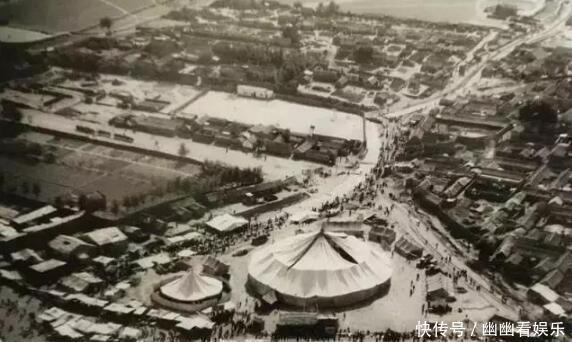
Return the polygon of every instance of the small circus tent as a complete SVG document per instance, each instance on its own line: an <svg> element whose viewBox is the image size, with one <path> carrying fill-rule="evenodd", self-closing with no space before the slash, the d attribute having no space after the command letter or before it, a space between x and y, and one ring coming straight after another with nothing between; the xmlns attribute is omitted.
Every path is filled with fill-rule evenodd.
<svg viewBox="0 0 572 342"><path fill-rule="evenodd" d="M192 270L190 272L160 287L159 291L162 297L173 301L185 303L197 303L220 296L223 290L223 284L220 280L204 275L199 274Z"/></svg>

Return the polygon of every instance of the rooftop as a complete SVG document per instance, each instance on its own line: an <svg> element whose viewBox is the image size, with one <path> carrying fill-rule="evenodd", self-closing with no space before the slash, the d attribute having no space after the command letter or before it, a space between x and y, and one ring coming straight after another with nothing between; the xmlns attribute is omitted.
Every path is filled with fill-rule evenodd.
<svg viewBox="0 0 572 342"><path fill-rule="evenodd" d="M66 265L66 262L60 260L54 259L49 259L49 260L30 266L30 270L31 269L39 273L43 273L46 272L62 267Z"/></svg>
<svg viewBox="0 0 572 342"><path fill-rule="evenodd" d="M213 229L217 230L219 232L230 232L244 226L248 224L248 220L241 217L234 216L229 214L225 214L218 216L207 222L207 225Z"/></svg>
<svg viewBox="0 0 572 342"><path fill-rule="evenodd" d="M48 243L49 247L62 254L67 255L73 253L78 247L83 246L95 247L95 246L86 242L82 240L71 236L65 235L59 235Z"/></svg>
<svg viewBox="0 0 572 342"><path fill-rule="evenodd" d="M51 214L57 211L57 209L50 205L48 205L41 208L16 217L16 218L12 219L12 222L17 225L21 225L38 219Z"/></svg>
<svg viewBox="0 0 572 342"><path fill-rule="evenodd" d="M127 237L116 227L108 227L106 228L99 229L86 234L86 237L90 240L96 245L101 246L122 242L127 240Z"/></svg>

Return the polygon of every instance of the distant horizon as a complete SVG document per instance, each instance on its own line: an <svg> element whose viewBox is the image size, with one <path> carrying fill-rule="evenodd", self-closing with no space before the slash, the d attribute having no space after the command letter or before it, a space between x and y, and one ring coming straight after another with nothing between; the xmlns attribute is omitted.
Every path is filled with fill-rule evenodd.
<svg viewBox="0 0 572 342"><path fill-rule="evenodd" d="M520 2L525 9L545 0L456 0L455 3L445 0L338 0L335 3L339 4L342 11L348 11L358 14L370 14L383 15L407 19L414 19L435 22L460 23L482 24L485 25L491 24L491 21L487 19L484 13L485 8L496 3L508 3L516 5ZM327 4L329 0L277 0L280 2L291 5L298 1L304 5L314 7L320 2Z"/></svg>

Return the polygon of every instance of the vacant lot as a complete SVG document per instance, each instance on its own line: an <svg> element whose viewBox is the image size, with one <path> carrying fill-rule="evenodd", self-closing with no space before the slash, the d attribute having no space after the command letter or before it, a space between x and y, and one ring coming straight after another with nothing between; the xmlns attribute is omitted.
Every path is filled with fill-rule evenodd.
<svg viewBox="0 0 572 342"><path fill-rule="evenodd" d="M207 115L244 123L253 124L274 125L281 128L287 128L294 132L310 133L310 127L314 125L316 134L327 135L359 140L363 140L363 122L359 116L322 108L308 106L277 100L266 101L242 97L232 94L214 91L210 92L185 108L183 112L189 114Z"/></svg>
<svg viewBox="0 0 572 342"><path fill-rule="evenodd" d="M5 177L4 188L9 191L33 198L37 196L32 189L37 184L40 189L37 199L48 202L53 201L55 197L68 193L86 193L98 191L106 195L109 204L113 199L121 203L125 197L134 195L147 194L158 188L164 188L168 182L178 177L192 177L200 172L200 166L192 164L181 165L174 161L151 157L136 153L111 148L69 139L55 138L49 135L34 133L29 133L19 138L41 144L45 150L51 151L56 157L56 163L46 163L0 155L0 171Z"/></svg>

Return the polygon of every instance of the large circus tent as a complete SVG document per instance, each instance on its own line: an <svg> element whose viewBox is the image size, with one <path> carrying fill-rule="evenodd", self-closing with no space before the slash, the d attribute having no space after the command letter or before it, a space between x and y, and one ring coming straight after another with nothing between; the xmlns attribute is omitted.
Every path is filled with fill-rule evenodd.
<svg viewBox="0 0 572 342"><path fill-rule="evenodd" d="M353 236L342 233L329 232L322 229L318 231L296 235L254 252L249 265L248 286L267 302L276 301L285 305L308 308L310 307L327 308L351 306L374 298L388 289L392 272L390 259L385 252L375 246Z"/></svg>

